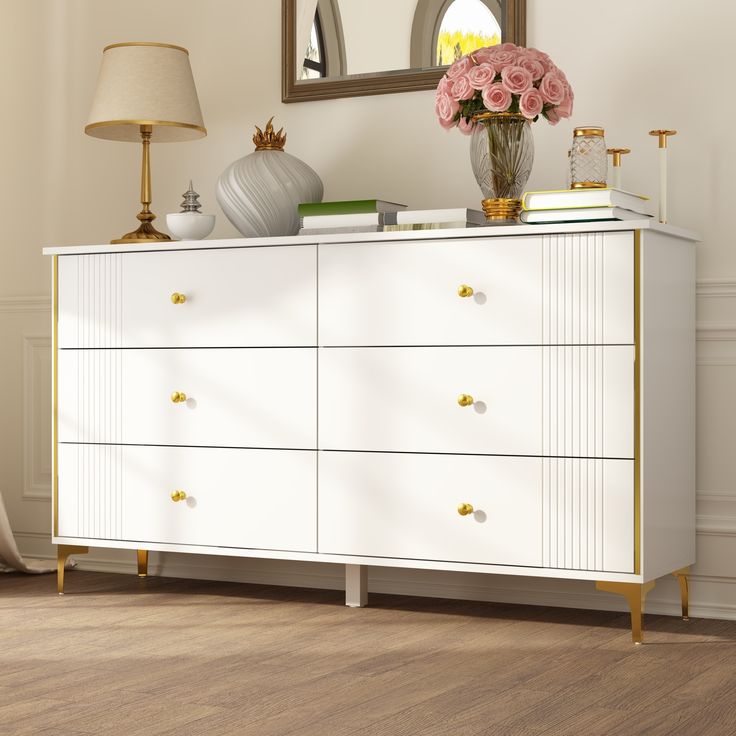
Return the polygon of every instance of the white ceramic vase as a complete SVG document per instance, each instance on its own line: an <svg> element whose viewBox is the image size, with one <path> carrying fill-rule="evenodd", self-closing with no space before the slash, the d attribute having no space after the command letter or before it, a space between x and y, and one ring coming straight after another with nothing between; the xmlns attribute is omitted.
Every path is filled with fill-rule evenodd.
<svg viewBox="0 0 736 736"><path fill-rule="evenodd" d="M281 236L297 234L300 226L297 205L302 202L320 202L323 195L323 183L313 169L299 159L283 151L286 137L282 129L275 133L272 126L271 118L263 132L257 127L253 138L256 148L254 152L234 162L223 172L218 181L216 191L217 200L224 213L244 237Z"/></svg>

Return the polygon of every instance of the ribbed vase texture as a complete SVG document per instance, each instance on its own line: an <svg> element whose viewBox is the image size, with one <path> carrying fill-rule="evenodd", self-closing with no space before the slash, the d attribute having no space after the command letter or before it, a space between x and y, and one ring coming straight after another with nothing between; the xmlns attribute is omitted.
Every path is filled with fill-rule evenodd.
<svg viewBox="0 0 736 736"><path fill-rule="evenodd" d="M320 202L324 193L322 181L313 169L299 159L283 151L275 150L263 150L253 152L230 165L219 178L216 191L217 200L224 213L240 233L246 237L284 236L297 234L300 226L297 207L300 202Z"/></svg>
<svg viewBox="0 0 736 736"><path fill-rule="evenodd" d="M534 148L530 122L525 117L500 113L478 120L472 135L470 147L470 155L473 172L485 198L492 199L520 199L531 172L534 155Z"/></svg>

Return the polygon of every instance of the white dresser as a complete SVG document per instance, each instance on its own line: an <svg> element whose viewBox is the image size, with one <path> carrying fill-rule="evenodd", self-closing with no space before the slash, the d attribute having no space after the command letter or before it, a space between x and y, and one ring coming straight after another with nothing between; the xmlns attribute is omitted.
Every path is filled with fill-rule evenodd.
<svg viewBox="0 0 736 736"><path fill-rule="evenodd" d="M481 229L173 243L167 246L87 246L45 249L53 257L54 333L54 541L59 547L59 592L66 558L93 546L137 549L140 575L146 575L148 550L323 561L346 565L347 604L365 605L367 564L588 580L625 596L631 607L633 641L640 641L643 596L662 575L677 574L687 616L687 570L695 556L694 236L646 220L586 225L493 227Z"/></svg>

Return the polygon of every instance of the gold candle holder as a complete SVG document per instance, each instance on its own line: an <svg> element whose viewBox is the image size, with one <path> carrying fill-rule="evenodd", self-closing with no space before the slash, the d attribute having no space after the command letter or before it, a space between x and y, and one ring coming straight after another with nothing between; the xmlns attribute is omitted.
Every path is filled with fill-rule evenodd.
<svg viewBox="0 0 736 736"><path fill-rule="evenodd" d="M612 187L616 189L622 189L622 171L621 173L622 156L630 153L632 151L628 148L607 148L607 153L612 156Z"/></svg>
<svg viewBox="0 0 736 736"><path fill-rule="evenodd" d="M660 187L659 210L659 222L663 223L667 223L667 138L676 135L678 131L665 129L657 129L649 131L649 136L654 136L658 138L659 154L659 171Z"/></svg>

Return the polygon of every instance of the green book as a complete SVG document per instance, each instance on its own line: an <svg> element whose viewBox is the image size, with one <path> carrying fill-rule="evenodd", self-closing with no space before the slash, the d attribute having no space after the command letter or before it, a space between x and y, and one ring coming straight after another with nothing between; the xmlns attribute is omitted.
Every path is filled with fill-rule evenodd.
<svg viewBox="0 0 736 736"><path fill-rule="evenodd" d="M302 203L298 204L298 213L300 217L310 216L352 214L394 212L406 208L406 205L375 199L357 200L324 202Z"/></svg>

